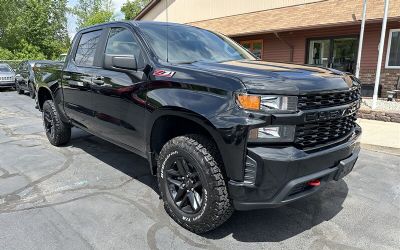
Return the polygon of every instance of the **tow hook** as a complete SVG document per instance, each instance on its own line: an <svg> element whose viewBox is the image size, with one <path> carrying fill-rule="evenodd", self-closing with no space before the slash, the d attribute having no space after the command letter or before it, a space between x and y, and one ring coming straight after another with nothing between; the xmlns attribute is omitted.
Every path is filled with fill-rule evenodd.
<svg viewBox="0 0 400 250"><path fill-rule="evenodd" d="M312 187L320 186L321 183L319 179L314 179L316 180L312 180L307 183L309 186L314 186Z"/></svg>

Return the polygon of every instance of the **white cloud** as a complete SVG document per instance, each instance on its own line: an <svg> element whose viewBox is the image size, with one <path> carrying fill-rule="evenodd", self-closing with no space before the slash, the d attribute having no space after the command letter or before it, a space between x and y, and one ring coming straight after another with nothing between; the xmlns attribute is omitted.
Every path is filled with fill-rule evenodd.
<svg viewBox="0 0 400 250"><path fill-rule="evenodd" d="M126 0L112 0L112 2L114 10L115 15L117 19L122 19L124 18L124 14L121 12L121 8L124 3L128 1Z"/></svg>
<svg viewBox="0 0 400 250"><path fill-rule="evenodd" d="M127 3L127 0L112 0L113 6L117 12L118 11L119 11L122 6L126 1Z"/></svg>

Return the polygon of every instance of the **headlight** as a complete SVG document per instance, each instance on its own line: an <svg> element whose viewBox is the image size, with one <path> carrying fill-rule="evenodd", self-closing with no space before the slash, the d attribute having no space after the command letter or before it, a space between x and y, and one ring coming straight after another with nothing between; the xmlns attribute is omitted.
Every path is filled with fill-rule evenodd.
<svg viewBox="0 0 400 250"><path fill-rule="evenodd" d="M236 93L236 100L239 106L244 109L252 110L277 111L297 111L297 96L289 96L267 95L254 95L243 93Z"/></svg>
<svg viewBox="0 0 400 250"><path fill-rule="evenodd" d="M272 126L268 126L250 130L250 132L248 138L248 142L292 142L294 139L295 130L295 126L289 125L290 126L282 125L274 125Z"/></svg>

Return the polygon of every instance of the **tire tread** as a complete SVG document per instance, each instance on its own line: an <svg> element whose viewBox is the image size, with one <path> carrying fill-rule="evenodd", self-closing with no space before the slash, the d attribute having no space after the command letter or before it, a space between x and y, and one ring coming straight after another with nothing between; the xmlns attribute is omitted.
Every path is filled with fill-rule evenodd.
<svg viewBox="0 0 400 250"><path fill-rule="evenodd" d="M164 157L171 148L177 146L184 149L190 150L190 148L194 149L207 163L202 166L209 166L208 170L209 174L207 174L207 181L214 193L215 200L213 200L212 210L211 214L204 214L205 219L198 223L188 223L179 219L174 213L164 198L164 205L168 214L179 224L180 224L187 229L195 233L203 233L215 229L229 219L234 211L233 206L229 197L223 173L219 166L223 166L220 156L215 144L202 135L190 134L189 135L179 136L172 139L166 143L161 151L158 163L158 173L159 173L161 164L160 159L163 159ZM161 191L161 184L159 180L159 187Z"/></svg>
<svg viewBox="0 0 400 250"><path fill-rule="evenodd" d="M45 110L49 109L52 114L52 118L54 123L53 125L55 130L54 133L54 138L47 136L51 144L55 146L60 146L65 144L68 143L71 137L71 129L70 125L66 123L61 120L57 110L52 100L46 100L43 105L43 112L45 112Z"/></svg>

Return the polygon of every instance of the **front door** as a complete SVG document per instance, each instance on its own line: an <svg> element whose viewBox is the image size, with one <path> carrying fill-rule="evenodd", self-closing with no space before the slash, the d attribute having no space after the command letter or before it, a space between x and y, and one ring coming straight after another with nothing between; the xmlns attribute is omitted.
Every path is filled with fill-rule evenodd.
<svg viewBox="0 0 400 250"><path fill-rule="evenodd" d="M104 68L98 69L93 79L93 85L95 112L95 129L100 135L118 143L128 146L142 152L145 152L145 128L144 124L145 106L143 82L147 80L147 75L143 72L145 64L142 50L135 34L128 26L123 27L117 25L108 29L108 38L104 48L105 54L104 58L115 56L135 56L138 70L126 70L116 68L112 70Z"/></svg>
<svg viewBox="0 0 400 250"><path fill-rule="evenodd" d="M346 72L354 73L356 65L358 44L358 39L355 37L342 37L340 38L314 39L310 39L308 43L308 49L307 64L331 68Z"/></svg>

